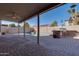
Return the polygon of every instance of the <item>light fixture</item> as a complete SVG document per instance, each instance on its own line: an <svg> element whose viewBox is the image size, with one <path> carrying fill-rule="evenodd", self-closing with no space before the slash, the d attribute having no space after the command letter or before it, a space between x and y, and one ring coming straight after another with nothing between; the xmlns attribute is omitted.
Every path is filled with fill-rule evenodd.
<svg viewBox="0 0 79 59"><path fill-rule="evenodd" d="M15 12L10 12L4 16L7 18L16 19L20 18L18 17L20 16L17 16Z"/></svg>
<svg viewBox="0 0 79 59"><path fill-rule="evenodd" d="M15 12L12 12L11 18L13 19L17 19L18 18Z"/></svg>

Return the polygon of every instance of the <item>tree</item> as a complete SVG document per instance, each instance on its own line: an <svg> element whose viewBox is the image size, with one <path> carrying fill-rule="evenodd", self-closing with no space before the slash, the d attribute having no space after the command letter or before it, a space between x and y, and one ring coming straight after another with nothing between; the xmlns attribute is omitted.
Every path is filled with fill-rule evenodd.
<svg viewBox="0 0 79 59"><path fill-rule="evenodd" d="M17 26L13 23L14 24L9 24L10 27L15 27Z"/></svg>
<svg viewBox="0 0 79 59"><path fill-rule="evenodd" d="M71 16L71 20L70 18L71 22L72 23L75 25L78 25L79 23L79 18L77 17L78 15L78 13L75 8L76 6L76 4L74 4L69 7L71 8L67 10L69 14L70 12Z"/></svg>
<svg viewBox="0 0 79 59"><path fill-rule="evenodd" d="M75 14L75 8L71 8L67 10L68 12L69 13L73 15Z"/></svg>
<svg viewBox="0 0 79 59"><path fill-rule="evenodd" d="M51 24L51 26L57 26L58 25L56 21L53 21Z"/></svg>
<svg viewBox="0 0 79 59"><path fill-rule="evenodd" d="M68 9L68 13L73 14L71 15L75 14L76 11L75 10L76 4L72 4L70 7L70 9Z"/></svg>
<svg viewBox="0 0 79 59"><path fill-rule="evenodd" d="M71 14L72 14L72 9L68 9L67 12Z"/></svg>
<svg viewBox="0 0 79 59"><path fill-rule="evenodd" d="M71 8L67 10L69 12L67 13L74 14L75 12L75 10L76 4L73 4L69 7Z"/></svg>

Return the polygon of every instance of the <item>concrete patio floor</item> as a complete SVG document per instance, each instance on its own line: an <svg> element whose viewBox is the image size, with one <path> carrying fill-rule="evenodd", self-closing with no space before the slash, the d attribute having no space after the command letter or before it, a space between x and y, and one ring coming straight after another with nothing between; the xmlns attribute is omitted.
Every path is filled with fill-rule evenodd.
<svg viewBox="0 0 79 59"><path fill-rule="evenodd" d="M52 38L52 36L41 36L40 39L40 45L35 44L37 43L36 40L37 42L37 37L35 36L31 36L27 35L24 39L22 35L16 36L18 35L3 35L5 36L0 36L0 55L26 55L26 56L30 55L31 56L36 55L40 56L40 55L44 56L42 55L47 56L47 55L50 56L79 56L79 39L75 39L71 37L69 37L57 39Z"/></svg>
<svg viewBox="0 0 79 59"><path fill-rule="evenodd" d="M47 49L40 45L35 44L37 43L32 42L29 40L25 38L18 36L20 37L12 35L7 36L9 35L2 35L4 36L0 36L0 56L43 56L44 54L44 56L48 55L48 53Z"/></svg>
<svg viewBox="0 0 79 59"><path fill-rule="evenodd" d="M68 37L56 39L52 38L52 36L41 36L40 39L40 45L41 45L48 49L49 51L49 55L52 56L52 55L55 56L79 56L79 40L77 36L77 39L75 39L72 37ZM32 37L28 36L29 41L31 38L31 42L32 41L36 42L36 37L32 36L30 36Z"/></svg>

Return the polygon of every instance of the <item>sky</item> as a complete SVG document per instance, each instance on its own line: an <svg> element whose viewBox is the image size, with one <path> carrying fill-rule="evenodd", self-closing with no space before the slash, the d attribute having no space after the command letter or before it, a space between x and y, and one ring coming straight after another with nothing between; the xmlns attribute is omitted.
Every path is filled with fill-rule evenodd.
<svg viewBox="0 0 79 59"><path fill-rule="evenodd" d="M61 6L54 9L52 9L40 15L40 24L42 25L46 24L50 24L54 21L57 21L58 25L59 25L63 24L65 20L68 20L71 15L71 13L70 15L67 11L70 7L72 4L70 3L71 4L67 3L69 4L65 4ZM33 26L37 24L37 17L36 16L32 18L31 18L26 21L27 22L31 25L29 26ZM2 21L2 24L10 24L15 22L10 22ZM75 7L78 12L79 10L79 4L75 4L78 6ZM17 25L17 24L16 23L16 25Z"/></svg>

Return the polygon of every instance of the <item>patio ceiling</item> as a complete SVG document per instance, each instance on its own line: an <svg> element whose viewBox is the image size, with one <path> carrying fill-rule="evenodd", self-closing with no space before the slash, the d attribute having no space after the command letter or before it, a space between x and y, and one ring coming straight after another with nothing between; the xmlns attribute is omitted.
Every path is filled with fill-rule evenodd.
<svg viewBox="0 0 79 59"><path fill-rule="evenodd" d="M16 22L21 22L26 20L34 16L47 10L52 7L56 7L62 5L61 3L0 3L0 19L2 20L6 20Z"/></svg>

